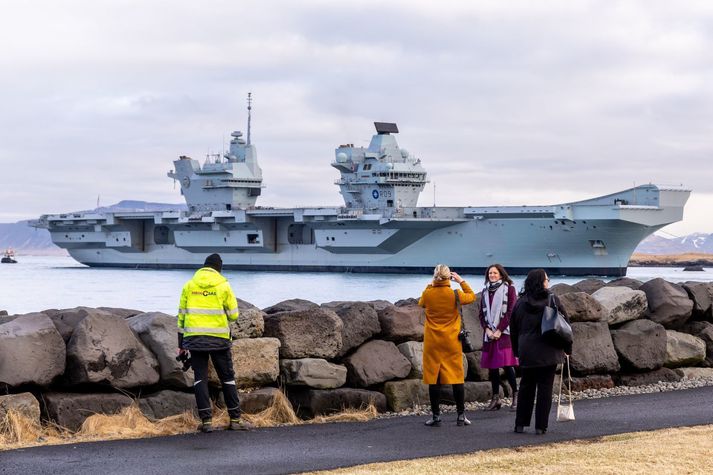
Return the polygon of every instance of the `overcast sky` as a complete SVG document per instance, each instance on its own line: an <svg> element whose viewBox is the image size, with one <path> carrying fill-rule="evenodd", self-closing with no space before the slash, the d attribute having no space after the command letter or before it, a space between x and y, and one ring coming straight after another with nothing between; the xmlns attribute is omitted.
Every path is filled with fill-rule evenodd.
<svg viewBox="0 0 713 475"><path fill-rule="evenodd" d="M0 29L0 223L95 206L99 195L103 206L127 199L177 203L183 199L166 174L179 154L201 159L209 152L220 152L231 131L246 128L245 97L250 90L254 95L253 134L266 187L258 203L267 206L334 205L342 203L334 182L339 173L329 165L338 144L368 145L375 120L398 122L400 145L421 158L430 178L419 204L432 205L435 181L437 205L553 204L618 191L640 183L682 184L693 191L683 222L664 229L675 235L713 230L713 1L421 1L409 0L373 1L31 1L2 1Z"/></svg>

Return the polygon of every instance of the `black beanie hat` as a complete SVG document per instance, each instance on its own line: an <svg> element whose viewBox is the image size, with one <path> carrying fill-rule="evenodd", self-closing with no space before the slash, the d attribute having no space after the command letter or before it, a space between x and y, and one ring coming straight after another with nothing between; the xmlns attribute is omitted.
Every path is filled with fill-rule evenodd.
<svg viewBox="0 0 713 475"><path fill-rule="evenodd" d="M209 267L219 272L222 270L222 260L219 254L213 253L206 258L204 263L204 267Z"/></svg>

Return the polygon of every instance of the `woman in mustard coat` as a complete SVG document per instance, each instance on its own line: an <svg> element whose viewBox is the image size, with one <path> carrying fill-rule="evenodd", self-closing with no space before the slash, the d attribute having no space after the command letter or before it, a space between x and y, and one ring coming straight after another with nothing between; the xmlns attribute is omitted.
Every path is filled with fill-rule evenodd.
<svg viewBox="0 0 713 475"><path fill-rule="evenodd" d="M457 421L458 426L470 425L470 421L465 417L464 396L464 375L462 347L458 336L462 322L456 304L455 293L457 291L461 305L474 302L476 297L470 286L456 273L451 271L448 266L439 263L434 270L433 282L424 291L419 301L419 306L424 307L426 316L423 353L423 383L428 384L432 411L432 419L426 422L427 426L435 427L440 426L440 394L441 384L451 384L458 412ZM462 290L451 290L450 280L457 282Z"/></svg>

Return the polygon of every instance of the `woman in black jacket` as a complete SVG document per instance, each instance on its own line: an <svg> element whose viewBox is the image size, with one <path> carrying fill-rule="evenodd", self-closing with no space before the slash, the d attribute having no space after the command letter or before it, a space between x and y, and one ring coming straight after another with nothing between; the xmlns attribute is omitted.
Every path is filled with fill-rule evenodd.
<svg viewBox="0 0 713 475"><path fill-rule="evenodd" d="M516 415L515 432L521 434L530 423L536 396L535 426L537 434L543 434L547 431L549 415L552 404L553 383L557 365L564 361L564 353L571 354L571 344L564 348L556 347L543 338L541 332L541 325L544 308L548 305L550 295L549 286L549 279L544 269L536 269L529 272L525 281L523 293L514 308L510 323L512 345L515 356L519 358L522 378L521 378ZM563 315L558 297L553 296L558 308Z"/></svg>

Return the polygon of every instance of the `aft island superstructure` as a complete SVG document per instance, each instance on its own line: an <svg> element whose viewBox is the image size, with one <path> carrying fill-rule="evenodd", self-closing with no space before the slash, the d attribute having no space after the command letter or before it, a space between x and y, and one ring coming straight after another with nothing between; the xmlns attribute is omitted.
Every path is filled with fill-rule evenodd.
<svg viewBox="0 0 713 475"><path fill-rule="evenodd" d="M582 201L542 206L421 207L416 204L428 178L420 159L398 146L394 134L399 132L396 124L375 122L376 132L367 148L344 144L336 149L332 165L341 175L336 182L345 203L344 207L266 208L255 206L264 186L255 146L239 132L233 132L228 153L208 158L204 164L182 155L167 176L179 181L188 211L85 212L43 216L32 225L49 229L54 244L66 249L73 258L86 265L137 268L199 268L208 253L220 252L226 269L395 273L430 273L436 263L446 263L461 273L481 273L490 263L502 263L513 275L541 267L557 275L625 275L629 258L640 241L663 226L681 220L690 191L650 184Z"/></svg>

